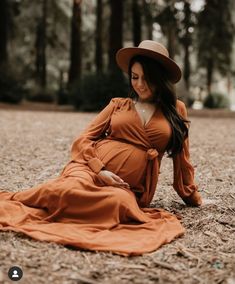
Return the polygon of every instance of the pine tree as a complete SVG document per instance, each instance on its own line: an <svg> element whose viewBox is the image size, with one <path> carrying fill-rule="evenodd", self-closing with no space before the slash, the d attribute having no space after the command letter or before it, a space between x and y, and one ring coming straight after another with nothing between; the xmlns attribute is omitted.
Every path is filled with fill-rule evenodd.
<svg viewBox="0 0 235 284"><path fill-rule="evenodd" d="M206 68L207 72L207 89L209 94L211 90L211 86L213 79L214 71L217 70L222 74L225 75L229 73L231 69L231 59L234 28L232 20L231 11L231 0L226 0L222 1L218 0L206 0L205 6L203 10L199 13L198 20L198 58L199 66Z"/></svg>
<svg viewBox="0 0 235 284"><path fill-rule="evenodd" d="M8 13L8 4L7 0L1 0L0 3L0 39L1 37L0 44L0 65L4 64L7 60L8 55L7 54L7 43L8 25L8 21L7 17Z"/></svg>
<svg viewBox="0 0 235 284"><path fill-rule="evenodd" d="M190 58L190 46L192 46L193 40L192 33L190 29L195 26L195 20L194 13L191 11L190 2L187 0L184 3L182 13L182 18L179 22L179 42L182 44L184 52L183 76L185 83L185 85L188 92L190 88L190 77L191 73Z"/></svg>
<svg viewBox="0 0 235 284"><path fill-rule="evenodd" d="M102 43L103 33L103 23L102 19L103 9L103 5L102 0L97 0L96 13L96 24L95 43L96 48L95 55L95 61L97 73L103 71L103 47Z"/></svg>
<svg viewBox="0 0 235 284"><path fill-rule="evenodd" d="M143 0L142 6L143 6L142 12L144 17L144 24L146 27L147 35L147 39L152 40L153 38L153 12L155 4L153 6L153 3L145 0Z"/></svg>
<svg viewBox="0 0 235 284"><path fill-rule="evenodd" d="M109 68L111 72L115 72L118 70L117 67L115 59L116 52L123 46L123 8L124 0L110 0L111 13L110 20L109 44Z"/></svg>
<svg viewBox="0 0 235 284"><path fill-rule="evenodd" d="M81 14L81 0L73 0L73 6L71 24L71 38L70 55L70 59L69 80L69 85L70 85L81 78L81 70L82 62L81 49L82 51L81 44L82 44L81 37L81 27L82 23Z"/></svg>
<svg viewBox="0 0 235 284"><path fill-rule="evenodd" d="M46 86L47 81L46 58L46 52L47 38L46 34L47 20L47 0L43 0L42 5L42 16L36 27L36 39L35 43L36 55L35 65L36 69L36 77L42 87L45 88Z"/></svg>
<svg viewBox="0 0 235 284"><path fill-rule="evenodd" d="M166 36L167 40L167 48L170 56L173 60L175 55L175 50L177 38L177 24L176 13L177 11L175 7L174 2L167 0L167 4L155 18L155 20L161 27L163 34Z"/></svg>
<svg viewBox="0 0 235 284"><path fill-rule="evenodd" d="M132 22L133 40L134 46L138 46L141 40L142 36L141 28L142 26L141 7L139 1L140 0L132 0Z"/></svg>

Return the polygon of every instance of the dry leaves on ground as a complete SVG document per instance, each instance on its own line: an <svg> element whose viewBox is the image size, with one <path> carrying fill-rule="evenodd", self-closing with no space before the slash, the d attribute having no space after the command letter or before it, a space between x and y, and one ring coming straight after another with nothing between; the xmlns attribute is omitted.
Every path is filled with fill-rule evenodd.
<svg viewBox="0 0 235 284"><path fill-rule="evenodd" d="M235 284L235 237L235 182L234 178L235 168L235 127L234 118L205 118L193 117L190 132L191 160L195 168L195 178L205 202L201 208L187 208L172 189L172 161L167 158L163 160L158 188L151 206L163 208L178 215L186 228L186 234L182 237L152 253L136 257L122 257L111 253L80 251L51 243L39 242L31 239L24 235L11 232L0 232L0 283L9 283L6 276L9 268L14 265L22 266L25 276L17 283L51 283L55 284L96 283L185 283L209 283ZM69 158L70 146L73 140L89 122L94 115L89 113L80 113L44 112L1 110L0 127L1 131L0 152L1 161L0 182L0 187L10 191L20 191L40 183L50 178L57 176Z"/></svg>

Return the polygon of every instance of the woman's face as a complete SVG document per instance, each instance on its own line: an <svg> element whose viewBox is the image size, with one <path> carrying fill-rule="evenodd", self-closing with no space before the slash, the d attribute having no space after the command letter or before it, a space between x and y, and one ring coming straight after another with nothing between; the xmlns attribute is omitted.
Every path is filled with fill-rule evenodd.
<svg viewBox="0 0 235 284"><path fill-rule="evenodd" d="M146 101L150 100L153 96L153 94L154 88L149 86L148 85L147 81L146 81L142 66L139 62L135 62L132 67L131 70L131 83L134 90L138 95L141 100Z"/></svg>

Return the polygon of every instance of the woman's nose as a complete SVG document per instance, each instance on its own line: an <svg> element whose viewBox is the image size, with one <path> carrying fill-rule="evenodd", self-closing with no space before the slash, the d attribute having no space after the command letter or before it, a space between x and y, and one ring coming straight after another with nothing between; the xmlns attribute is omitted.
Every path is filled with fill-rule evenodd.
<svg viewBox="0 0 235 284"><path fill-rule="evenodd" d="M137 83L138 88L139 87L143 87L144 85L143 79L139 79Z"/></svg>

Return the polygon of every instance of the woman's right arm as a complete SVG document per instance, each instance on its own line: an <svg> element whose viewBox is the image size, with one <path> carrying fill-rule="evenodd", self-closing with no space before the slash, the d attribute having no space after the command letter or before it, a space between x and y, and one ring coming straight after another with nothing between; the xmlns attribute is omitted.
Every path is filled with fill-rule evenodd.
<svg viewBox="0 0 235 284"><path fill-rule="evenodd" d="M110 124L111 116L115 109L119 99L112 99L108 105L96 116L88 126L75 140L72 145L71 152L71 160L84 163L85 162L90 168L90 169L96 173L99 173L104 166L101 160L96 156L95 149L94 145L96 141L104 135L105 131L109 128Z"/></svg>
<svg viewBox="0 0 235 284"><path fill-rule="evenodd" d="M105 166L100 159L96 156L94 144L99 139L104 135L105 131L109 128L110 124L111 117L114 111L118 105L119 99L114 97L110 102L96 117L74 142L71 149L72 155L72 161L75 161L83 163L85 162L93 172L95 172L98 176L106 185L119 186L129 188L129 185L125 182L118 176L110 171L104 169Z"/></svg>

